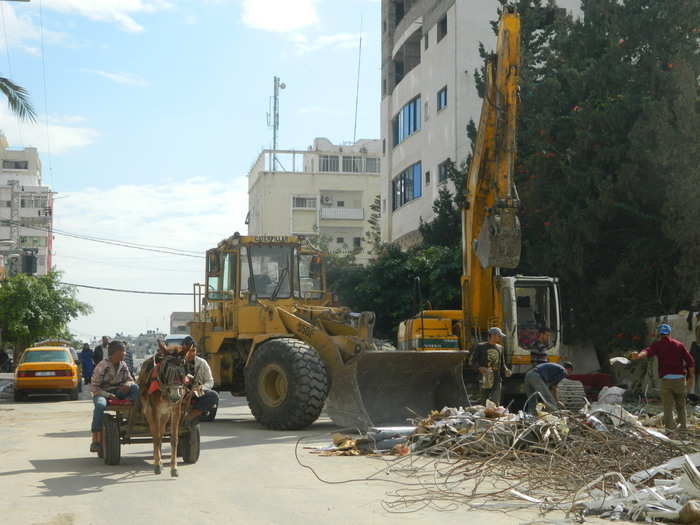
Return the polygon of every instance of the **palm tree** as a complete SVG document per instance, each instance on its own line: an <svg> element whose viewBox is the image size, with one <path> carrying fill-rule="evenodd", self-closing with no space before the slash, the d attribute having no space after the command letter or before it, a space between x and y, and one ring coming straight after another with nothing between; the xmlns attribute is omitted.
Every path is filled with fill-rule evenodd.
<svg viewBox="0 0 700 525"><path fill-rule="evenodd" d="M32 122L36 122L36 113L29 99L29 95L27 90L4 77L0 77L0 90L7 98L11 110L22 120L28 120Z"/></svg>

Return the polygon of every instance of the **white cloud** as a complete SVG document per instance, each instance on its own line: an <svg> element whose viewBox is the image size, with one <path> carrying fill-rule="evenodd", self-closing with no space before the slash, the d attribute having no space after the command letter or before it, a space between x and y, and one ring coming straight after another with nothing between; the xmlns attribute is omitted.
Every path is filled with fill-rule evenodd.
<svg viewBox="0 0 700 525"><path fill-rule="evenodd" d="M151 14L172 7L172 3L166 0L43 0L45 8L65 13L77 14L95 21L117 24L121 29L130 32L141 32L145 28L133 17L140 14Z"/></svg>
<svg viewBox="0 0 700 525"><path fill-rule="evenodd" d="M50 149L52 154L60 154L76 148L82 148L94 143L99 136L99 132L93 128L78 126L65 125L79 122L74 115L65 117L57 115L49 116L48 134L50 142ZM9 110L0 96L0 128L5 134L10 144L14 146L29 146L36 147L43 152L48 151L47 142L47 130L45 116L39 115L36 123L20 122Z"/></svg>
<svg viewBox="0 0 700 525"><path fill-rule="evenodd" d="M150 85L147 81L139 76L127 73L122 73L108 72L103 70L89 69L83 69L83 71L95 74L104 78L106 78L118 84L136 86L144 87Z"/></svg>
<svg viewBox="0 0 700 525"><path fill-rule="evenodd" d="M242 19L243 23L253 28L282 33L294 31L318 24L319 18L316 8L317 0L242 0Z"/></svg>
<svg viewBox="0 0 700 525"><path fill-rule="evenodd" d="M307 37L306 35L297 33L291 36L292 40L295 44L297 50L301 53L313 52L328 48L346 49L351 48L357 48L359 44L359 40L362 35L359 33L342 33L331 35L323 35L311 38Z"/></svg>
<svg viewBox="0 0 700 525"><path fill-rule="evenodd" d="M16 7L6 2L0 1L0 13L4 21L0 27L3 31L0 40L0 49L16 47L33 56L40 56L40 50L34 45L27 44L31 42L39 43L41 36L40 29L28 14L27 9L21 9L25 6ZM67 35L44 28L44 38L46 42L51 43L61 42L66 40Z"/></svg>
<svg viewBox="0 0 700 525"><path fill-rule="evenodd" d="M152 245L167 246L196 252L203 256L206 250L237 231L245 234L244 220L248 206L246 178L242 177L232 182L222 182L200 177L183 181L158 184L124 185L103 189L90 188L80 191L59 194L55 203L54 216L55 228L69 232ZM112 246L56 235L54 242L54 265L64 273L63 280L71 283L137 290L177 292L190 293L193 282L203 282L204 259L166 255ZM120 331L136 334L147 329L159 329L167 332L169 316L172 311L192 311L192 297L135 295L80 289L78 298L91 304L96 312L71 323L72 331L96 336Z"/></svg>

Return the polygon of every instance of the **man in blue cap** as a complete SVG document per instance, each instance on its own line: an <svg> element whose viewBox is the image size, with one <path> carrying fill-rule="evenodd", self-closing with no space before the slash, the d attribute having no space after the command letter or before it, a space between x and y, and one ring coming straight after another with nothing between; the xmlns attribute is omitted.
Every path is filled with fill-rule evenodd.
<svg viewBox="0 0 700 525"><path fill-rule="evenodd" d="M670 325L663 323L658 328L659 339L637 354L632 354L631 359L640 359L648 357L656 357L658 361L659 376L661 380L661 395L664 411L664 424L667 431L673 431L677 426L673 414L674 406L680 428L683 432L687 430L686 401L687 391L692 390L695 376L695 361L686 348L681 342L670 337L671 331Z"/></svg>

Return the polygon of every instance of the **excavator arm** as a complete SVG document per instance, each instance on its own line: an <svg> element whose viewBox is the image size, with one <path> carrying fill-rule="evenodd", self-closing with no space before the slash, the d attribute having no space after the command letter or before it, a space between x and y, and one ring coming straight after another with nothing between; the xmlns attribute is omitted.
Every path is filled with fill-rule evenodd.
<svg viewBox="0 0 700 525"><path fill-rule="evenodd" d="M502 12L499 24L496 54L487 60L485 71L485 89L478 131L464 188L466 203L462 211L463 227L463 272L461 281L463 322L461 339L468 344L490 326L501 325L502 309L494 277L498 268L515 268L519 263L521 247L521 231L517 212L519 203L513 177L516 154L516 124L518 104L518 81L520 62L520 18L512 9Z"/></svg>

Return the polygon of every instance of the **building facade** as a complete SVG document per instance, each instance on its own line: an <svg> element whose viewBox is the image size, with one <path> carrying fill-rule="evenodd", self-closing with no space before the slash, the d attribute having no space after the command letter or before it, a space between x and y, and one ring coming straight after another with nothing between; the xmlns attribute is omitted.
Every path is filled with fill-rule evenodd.
<svg viewBox="0 0 700 525"><path fill-rule="evenodd" d="M249 192L248 235L296 235L326 246L333 252L356 252L357 262L364 263L368 258L365 234L369 229L370 207L380 194L381 146L380 140L362 140L350 145L335 145L323 138L317 138L308 150L263 150L248 174Z"/></svg>
<svg viewBox="0 0 700 525"><path fill-rule="evenodd" d="M420 241L418 230L421 220L429 221L434 217L432 206L446 180L447 160L459 168L463 167L471 147L466 131L470 118L478 125L481 103L475 87L474 72L483 65L477 47L482 41L487 49L494 49L496 39L490 23L497 19L498 2L494 0L382 0L382 96L381 109L382 171L382 228L384 241L400 243L405 248ZM560 6L573 8L579 0L560 0Z"/></svg>
<svg viewBox="0 0 700 525"><path fill-rule="evenodd" d="M8 273L33 273L44 276L51 268L52 234L52 214L53 204L52 193L49 187L42 185L41 163L36 148L11 149L4 135L0 132L0 256ZM35 269L32 260L37 264Z"/></svg>

